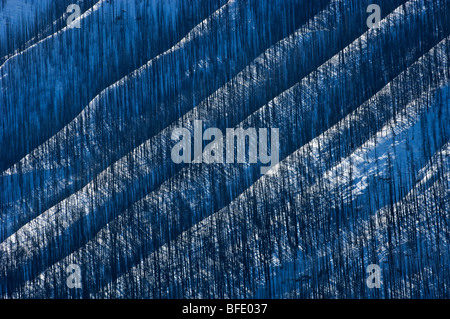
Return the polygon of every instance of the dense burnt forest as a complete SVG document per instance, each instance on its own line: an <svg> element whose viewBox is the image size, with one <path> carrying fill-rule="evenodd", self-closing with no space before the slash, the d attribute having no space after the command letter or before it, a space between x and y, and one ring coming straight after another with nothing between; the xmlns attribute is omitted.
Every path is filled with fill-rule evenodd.
<svg viewBox="0 0 450 319"><path fill-rule="evenodd" d="M450 23L450 0L126 0L74 1L1 0L0 9L0 298L450 298L450 109ZM279 132L279 163L267 174L261 175L261 163L175 163L171 157L174 130L181 127L193 133L195 120L201 120L204 128L216 128L224 132L229 128L277 128ZM67 28L67 6L73 2L81 7L80 28ZM367 286L367 266L379 265L381 288ZM380 5L381 17L378 27L367 26L370 4ZM68 265L78 265L79 288L68 285ZM274 150L273 140L269 139L267 149Z"/></svg>

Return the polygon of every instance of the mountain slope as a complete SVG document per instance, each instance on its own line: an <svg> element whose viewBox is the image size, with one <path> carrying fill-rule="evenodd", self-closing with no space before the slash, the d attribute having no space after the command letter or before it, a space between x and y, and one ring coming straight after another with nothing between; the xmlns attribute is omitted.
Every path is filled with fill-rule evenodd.
<svg viewBox="0 0 450 319"><path fill-rule="evenodd" d="M175 27L178 38L167 41L167 49L150 49L142 43L145 53L128 64L110 54L118 67L93 76L76 63L72 65L93 83L104 75L106 79L69 109L71 114L59 119L53 130L37 130L37 140L31 140L28 133L13 128L22 120L11 112L4 121L2 138L18 153L1 157L9 163L1 176L0 249L0 295L5 298L379 298L448 298L449 273L442 267L448 263L448 220L450 116L449 111L449 2L438 0L381 1L383 16L379 29L366 29L368 1L332 0L313 5L307 1L235 1L205 8L205 19L180 26L178 19L188 12L160 8L173 18L154 23L170 34ZM176 164L171 160L172 132L181 126L193 134L193 120L203 120L203 128L279 128L279 164L262 177L259 164ZM0 70L10 72L0 79L5 111L34 89L43 104L61 75L42 70L25 75L22 61L41 50L45 67L60 61L60 53L46 46L52 37L10 59ZM371 264L381 265L383 289L368 289L366 267ZM82 270L82 289L68 289L66 267L70 264L79 264ZM120 6L104 4L82 21L89 24L109 21L100 14L122 10ZM132 25L125 34L125 43L135 44L138 34ZM82 79L64 81L64 90L87 84ZM121 33L112 27L109 41L121 41ZM55 117L42 113L42 123L48 126ZM68 54L67 59L81 59L87 52ZM13 135L27 142L16 148ZM132 0L125 11L138 12ZM95 45L102 31L89 36ZM42 83L36 83L41 71L45 76ZM95 63L98 51L89 53ZM19 72L12 72L12 65L20 66ZM56 38L68 36L64 29ZM301 15L292 9L305 9ZM25 150L28 155L16 157Z"/></svg>

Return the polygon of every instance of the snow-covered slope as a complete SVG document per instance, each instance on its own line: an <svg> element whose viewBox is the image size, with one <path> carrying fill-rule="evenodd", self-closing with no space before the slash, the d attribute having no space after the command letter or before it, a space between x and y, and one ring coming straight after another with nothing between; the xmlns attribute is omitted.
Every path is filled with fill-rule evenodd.
<svg viewBox="0 0 450 319"><path fill-rule="evenodd" d="M235 1L218 4L181 36L165 48L153 51L144 43L142 60L124 63L122 58L107 58L119 66L93 76L79 65L81 78L63 82L65 93L77 86L98 85L75 104L76 112L56 122L63 130L42 130L43 135L55 134L30 152L27 132L16 132L28 154L3 171L0 224L0 294L7 298L97 298L102 297L177 298L300 298L377 298L448 297L449 273L443 266L448 262L449 162L450 116L449 111L450 2L437 0L381 1L384 17L378 30L365 27L369 1L335 0L313 5L308 1ZM272 170L273 174L261 176L259 164L174 164L170 156L172 131L180 126L191 130L194 119L202 119L205 127L277 127L280 131L280 163ZM26 77L21 62L36 51L46 67L52 65L60 53L46 46L47 39L7 61L0 71L7 73L0 81L7 113L23 92L37 91L35 98L45 102L61 74L40 70ZM366 266L373 263L381 265L384 290L371 290L366 287ZM73 263L82 267L82 289L68 289L66 267ZM176 20L154 22L168 34L185 12L161 8ZM107 19L101 16L104 4L82 21L89 24ZM125 43L136 44L132 25L125 33ZM109 41L120 41L120 32L112 28ZM13 126L17 118L13 110L4 122ZM83 51L66 56L73 61L87 55ZM130 1L122 12L138 12ZM45 76L41 87L35 83L39 72ZM90 41L98 46L99 33L93 33ZM42 123L51 123L52 115L42 116ZM72 32L63 30L56 35L56 39ZM20 72L12 72L12 65L21 66ZM16 89L9 85L27 80ZM97 49L89 53L95 63ZM5 123L3 132L14 132ZM115 72L125 64L127 71ZM304 14L292 13L301 7Z"/></svg>

